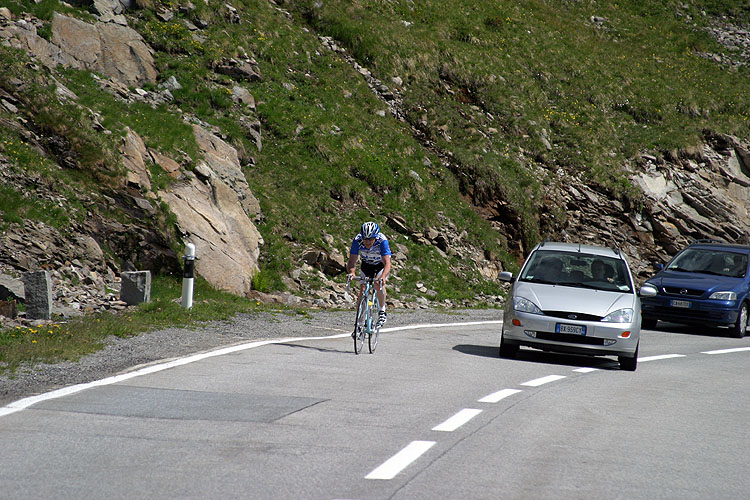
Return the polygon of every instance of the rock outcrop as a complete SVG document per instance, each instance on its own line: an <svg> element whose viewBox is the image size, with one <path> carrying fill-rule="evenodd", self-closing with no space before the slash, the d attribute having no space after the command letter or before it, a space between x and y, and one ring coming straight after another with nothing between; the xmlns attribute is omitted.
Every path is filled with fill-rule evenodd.
<svg viewBox="0 0 750 500"><path fill-rule="evenodd" d="M148 210L156 199L164 201L177 219L177 224L183 243L193 243L196 248L196 271L215 287L242 296L247 296L252 288L252 278L258 269L258 260L263 239L251 219L261 214L259 203L253 195L243 174L236 149L199 125L193 125L193 130L203 158L193 171L181 171L176 161L162 154L148 150L144 141L133 130L128 130L123 142L122 155L127 170L126 183L153 198L153 201L140 197L136 203ZM155 194L151 192L149 166L155 163L167 166L171 175L179 180Z"/></svg>
<svg viewBox="0 0 750 500"><path fill-rule="evenodd" d="M152 148L133 130L127 128L120 147L120 158L125 170L125 176L102 195L92 193L85 203L91 208L84 221L62 231L39 221L28 221L22 225L13 225L5 232L0 249L0 273L8 280L19 280L22 273L42 268L51 270L56 313L65 315L122 307L117 298L120 271L146 270L177 272L182 262L171 248L190 242L195 243L198 256L196 271L217 288L245 296L250 294L263 240L252 220L262 216L258 200L254 197L244 176L237 151L202 124L192 124L200 155L185 165ZM135 31L128 27L121 9L133 7L118 0L96 0L94 7L100 21L93 24L55 13L50 25L50 42L38 34L44 23L30 16L15 20L7 9L0 14L0 42L25 51L51 71L59 65L95 71L106 77L99 80L102 89L127 102L144 102L155 106L171 100L169 88L179 88L179 83L167 79L160 91L150 92L129 87L156 82L157 75L150 49ZM0 153L0 179L15 190L59 206L64 204L42 178L17 172L4 162ZM177 219L178 241L172 241L159 218L161 201ZM153 192L151 173L153 168L162 168L174 183L157 193ZM101 215L113 209L122 210L134 219L132 224L124 224ZM4 107L10 112L19 113L20 99L2 91ZM61 98L77 102L77 96L57 84ZM239 94L244 105L254 104L253 96L246 92ZM260 126L253 124L254 138L260 149ZM94 128L103 131L103 127L94 120ZM33 140L42 151L43 141ZM14 129L20 126L14 122L8 122Z"/></svg>
<svg viewBox="0 0 750 500"><path fill-rule="evenodd" d="M632 180L644 192L642 207L625 206L605 192L597 191L581 179L563 175L556 187L550 187L547 194L548 207L564 207L566 217L564 221L557 220L551 211L541 215L548 231L559 235L560 239L568 241L592 241L621 248L631 259L631 264L638 276L644 278L653 273L656 264L664 263L678 251L692 241L700 239L722 239L729 242L750 244L750 219L747 214L750 203L750 143L725 135L707 134L702 148L661 156L643 154L633 168Z"/></svg>
<svg viewBox="0 0 750 500"><path fill-rule="evenodd" d="M195 174L188 172L183 180L158 193L177 217L177 223L185 242L192 242L196 247L196 271L216 287L247 297L252 289L252 279L258 268L258 260L263 239L250 218L260 214L260 205L251 192L240 166L236 150L219 138L200 127L194 126L194 132L205 159L195 170Z"/></svg>
<svg viewBox="0 0 750 500"><path fill-rule="evenodd" d="M229 144L219 130L188 115L200 153L194 158L169 156L128 128L118 151L126 174L112 181L112 187L80 197L85 207L71 217L71 226L61 230L36 219L10 225L0 243L0 278L14 280L23 272L44 268L50 270L58 312L66 313L123 307L116 299L119 272L138 270L179 272L181 261L173 249L192 242L197 250L196 272L212 284L235 294L293 304L300 300L289 294L262 294L251 289L264 241L254 223L263 220L260 205L249 186L242 168L255 161ZM655 264L664 261L693 239L718 238L750 244L750 144L736 138L707 132L702 148L668 154L647 152L627 166L644 197L631 206L579 178L537 162L527 168L547 168L555 182L549 184L539 218L543 234L560 239L613 245L625 250L640 278L650 275ZM98 19L91 23L57 13L46 23L27 14L17 18L7 9L0 9L0 43L23 50L50 72L39 71L39 78L56 83L50 75L58 65L93 71L101 90L128 104L136 102L156 106L172 103L181 86L174 77L160 81L152 50L128 23L125 10L137 8L135 0L76 0ZM470 263L465 268L453 267L457 275L469 268L487 279L495 279L503 267L499 258L466 242L467 234L441 214L431 227L414 227L396 212L387 219L396 267L409 265L409 249L398 240L434 247L434 255L448 262ZM324 234L323 242L296 247L299 258L289 275L281 277L290 290L312 298L309 302L322 307L351 303L353 293L331 279L343 271L349 243ZM429 125L404 110L404 81L399 75L383 82L330 37L319 37L321 50L331 50L353 67L383 104L378 116L389 114L408 125L423 148L436 154L445 167L459 175L460 168L450 151L441 151L420 127ZM258 63L239 46L234 54L223 56L210 68L232 100L233 110L242 112L236 122L261 152L261 122L255 114L256 100L245 86L263 80ZM524 223L505 200L473 200L475 207L509 243L511 253L521 260L525 254L519 228ZM0 150L0 182L51 207L67 207L45 178L15 171ZM728 49L728 54L700 54L736 68L748 64L748 31L738 27L717 24L711 31ZM0 107L18 119L0 121L0 125L17 131L46 156L45 143L23 114L20 83L17 91L0 89ZM179 19L196 41L208 24L196 16ZM231 23L245 22L241 12L227 4L221 10ZM153 14L162 22L170 22L176 14L163 4ZM75 103L76 96L57 83L58 98ZM162 169L171 182L162 188L151 173ZM423 297L395 305L414 308L428 303ZM90 109L95 133L108 133ZM431 298L436 293L420 282L415 288ZM541 129L540 141L551 149L548 131ZM609 20L593 16L590 23L599 28ZM390 289L401 291L397 269ZM496 305L501 297L477 297ZM106 214L127 213L127 222ZM494 136L499 131L491 128L477 133ZM54 155L62 168L75 168ZM174 216L176 224L166 223L166 212ZM180 9L195 9L189 2ZM446 134L439 126L435 133Z"/></svg>
<svg viewBox="0 0 750 500"><path fill-rule="evenodd" d="M114 22L99 22L91 24L55 12L51 25L52 36L49 42L37 33L42 25L40 21L31 17L15 20L0 17L0 41L4 40L7 44L25 51L37 58L40 63L50 68L54 68L59 65L98 72L125 85L138 86L148 83L155 83L158 75L150 48L138 33L131 28Z"/></svg>

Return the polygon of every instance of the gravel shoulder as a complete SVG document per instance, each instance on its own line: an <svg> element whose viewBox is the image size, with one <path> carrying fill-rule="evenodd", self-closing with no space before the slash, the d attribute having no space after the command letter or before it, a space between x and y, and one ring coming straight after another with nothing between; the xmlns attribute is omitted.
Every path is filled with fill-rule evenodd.
<svg viewBox="0 0 750 500"><path fill-rule="evenodd" d="M208 323L192 328L173 328L145 333L126 339L114 337L108 338L104 349L84 357L78 361L52 364L40 364L20 369L14 374L0 376L0 407L20 399L48 392L63 387L90 382L135 369L145 365L245 342L303 336L325 336L351 332L353 319L352 311L321 311L298 312L294 311L241 314L228 321ZM387 327L393 327L433 323L453 323L473 321L499 320L502 316L501 309L463 309L449 310L435 309L401 310L389 309Z"/></svg>

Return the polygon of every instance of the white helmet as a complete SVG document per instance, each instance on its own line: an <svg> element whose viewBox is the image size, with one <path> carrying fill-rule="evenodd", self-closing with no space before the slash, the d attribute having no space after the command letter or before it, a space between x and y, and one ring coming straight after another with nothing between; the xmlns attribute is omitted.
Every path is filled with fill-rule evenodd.
<svg viewBox="0 0 750 500"><path fill-rule="evenodd" d="M374 238L380 233L380 229L378 224L374 222L367 222L362 225L360 233L364 239Z"/></svg>

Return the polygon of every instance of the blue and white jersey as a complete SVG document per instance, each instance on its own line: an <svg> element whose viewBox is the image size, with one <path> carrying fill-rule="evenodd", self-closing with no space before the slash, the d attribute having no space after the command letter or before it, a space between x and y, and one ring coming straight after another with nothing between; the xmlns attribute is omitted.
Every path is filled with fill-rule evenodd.
<svg viewBox="0 0 750 500"><path fill-rule="evenodd" d="M358 234L353 241L350 252L353 255L359 255L363 262L370 264L377 264L382 262L382 256L391 255L391 252L388 240L383 233L378 233L372 246L368 250L362 243L362 235Z"/></svg>

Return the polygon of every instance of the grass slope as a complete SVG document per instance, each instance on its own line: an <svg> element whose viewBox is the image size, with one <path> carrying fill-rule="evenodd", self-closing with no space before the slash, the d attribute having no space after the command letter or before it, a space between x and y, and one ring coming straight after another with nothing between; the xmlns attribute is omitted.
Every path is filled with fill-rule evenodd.
<svg viewBox="0 0 750 500"><path fill-rule="evenodd" d="M313 246L344 252L361 221L401 215L413 230L453 227L478 256L492 255L514 270L519 241L508 241L471 207L503 203L516 218L516 233L525 248L547 235L537 219L546 187L555 185L559 168L606 188L614 197L637 202L640 195L628 180L628 161L643 151L667 152L699 144L705 129L750 138L750 80L747 67L733 71L700 54L732 51L711 40L703 28L719 16L728 15L737 22L750 23L750 9L744 0L660 1L531 0L526 2L469 0L292 0L274 3L267 0L195 1L195 9L178 9L188 1L139 1L146 8L130 13L130 23L153 46L162 81L173 75L182 86L172 107L127 106L102 92L90 74L67 70L58 75L114 134L110 139L92 131L77 106L61 104L51 89L36 85L21 111L55 133L71 137L85 168L79 173L55 168L23 140L20 130L0 126L0 151L15 169L30 169L46 179L61 178L59 189L74 193L119 173L111 152L126 125L134 129L158 150L197 162L195 142L181 118L188 114L219 127L241 154L251 188L260 201L265 219L258 226L265 240L256 287L265 291L284 289L282 277L299 266L302 249ZM417 280L437 292L437 298L468 299L481 292L499 293L498 284L482 279L467 255L441 256L437 250L389 230L390 237L408 251L409 261L397 264L400 281L394 295L413 295ZM400 95L406 122L395 119L350 63L321 44L320 36L331 36L352 57ZM3 225L37 217L60 228L65 220L38 199L21 209L18 194L3 188ZM263 78L258 82L238 82L212 71L219 62L248 53L257 63ZM0 0L17 15L27 9L46 21L56 9L91 21L85 8L67 7L55 0L34 3ZM23 56L0 47L4 70L0 85L17 75L34 82ZM258 102L255 110L231 102L232 87L245 86ZM258 120L262 124L263 146L260 152L241 121ZM182 24L182 20L207 23L198 38ZM154 14L159 7L171 8L177 17L165 23ZM155 305L136 312L134 321L147 323ZM235 8L242 22L234 24L227 2ZM0 120L14 117L0 107Z"/></svg>

